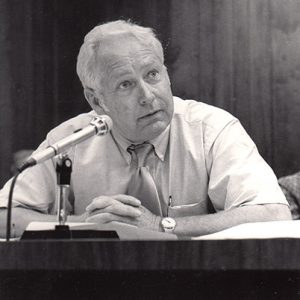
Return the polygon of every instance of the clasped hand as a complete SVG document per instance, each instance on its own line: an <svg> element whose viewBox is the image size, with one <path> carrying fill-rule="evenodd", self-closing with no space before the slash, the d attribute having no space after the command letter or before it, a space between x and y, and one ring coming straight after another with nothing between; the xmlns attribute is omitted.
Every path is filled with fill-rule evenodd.
<svg viewBox="0 0 300 300"><path fill-rule="evenodd" d="M101 196L94 199L92 201L86 208L86 216L85 221L100 224L107 224L111 222L119 222L128 224L136 226L140 228L151 230L159 231L160 229L159 225L160 221L160 217L156 216L145 207L141 205L141 201L131 196L122 194L110 196Z"/></svg>

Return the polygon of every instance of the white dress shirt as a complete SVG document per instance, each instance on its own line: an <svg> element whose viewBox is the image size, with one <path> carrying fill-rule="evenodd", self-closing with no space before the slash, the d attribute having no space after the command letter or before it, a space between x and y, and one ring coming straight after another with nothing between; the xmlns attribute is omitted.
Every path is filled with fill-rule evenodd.
<svg viewBox="0 0 300 300"><path fill-rule="evenodd" d="M153 159L148 162L149 169L156 183L162 207L162 215L166 215L170 195L173 200L169 209L169 216L175 217L210 213L210 206L217 212L244 205L275 203L288 204L277 183L277 179L272 170L259 154L255 145L236 118L223 110L203 103L174 97L174 113L171 123L162 134L150 142L154 145L155 153ZM126 149L131 143L113 132L104 136L95 136L71 148L68 153L73 163L69 209L71 213L82 214L92 199L101 195L126 194L128 183L135 170L131 163L131 157ZM55 199L56 187L55 158L24 171L20 176L16 184L13 201L15 206L23 206L47 213L55 213L56 209ZM68 120L49 132L46 139L37 150L38 151L74 132L78 129L86 126L96 114L92 111ZM10 180L0 192L0 207L5 207L7 202Z"/></svg>

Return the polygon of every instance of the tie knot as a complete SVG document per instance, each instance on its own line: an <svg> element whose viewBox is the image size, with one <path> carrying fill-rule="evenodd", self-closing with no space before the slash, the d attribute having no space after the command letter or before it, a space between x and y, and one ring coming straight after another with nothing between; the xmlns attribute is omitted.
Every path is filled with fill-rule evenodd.
<svg viewBox="0 0 300 300"><path fill-rule="evenodd" d="M147 142L146 142L142 144L133 145L133 144L129 146L127 150L131 154L133 159L137 162L138 167L142 167L146 165L145 164L147 158L150 154L152 152L153 146L153 145Z"/></svg>

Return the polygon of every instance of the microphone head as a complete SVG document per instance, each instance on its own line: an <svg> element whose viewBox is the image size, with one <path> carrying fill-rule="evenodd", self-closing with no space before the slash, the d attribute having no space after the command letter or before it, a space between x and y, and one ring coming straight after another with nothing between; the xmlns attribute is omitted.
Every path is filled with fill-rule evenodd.
<svg viewBox="0 0 300 300"><path fill-rule="evenodd" d="M111 118L107 115L100 115L99 117L103 120L104 124L105 122L107 126L107 130L110 131L113 127L113 122Z"/></svg>
<svg viewBox="0 0 300 300"><path fill-rule="evenodd" d="M111 118L107 115L100 115L96 117L89 123L92 125L96 128L96 135L101 135L99 136L106 135L111 130L113 126L113 122Z"/></svg>

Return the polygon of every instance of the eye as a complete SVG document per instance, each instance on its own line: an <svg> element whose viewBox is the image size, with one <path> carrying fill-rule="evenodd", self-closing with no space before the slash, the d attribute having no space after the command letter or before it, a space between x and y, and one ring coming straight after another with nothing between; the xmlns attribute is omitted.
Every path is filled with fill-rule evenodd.
<svg viewBox="0 0 300 300"><path fill-rule="evenodd" d="M159 77L159 72L156 70L151 70L147 75L149 78L154 79L158 79Z"/></svg>
<svg viewBox="0 0 300 300"><path fill-rule="evenodd" d="M123 82L122 81L119 85L119 88L125 90L123 89L127 89L131 87L132 86L132 82L127 80Z"/></svg>

